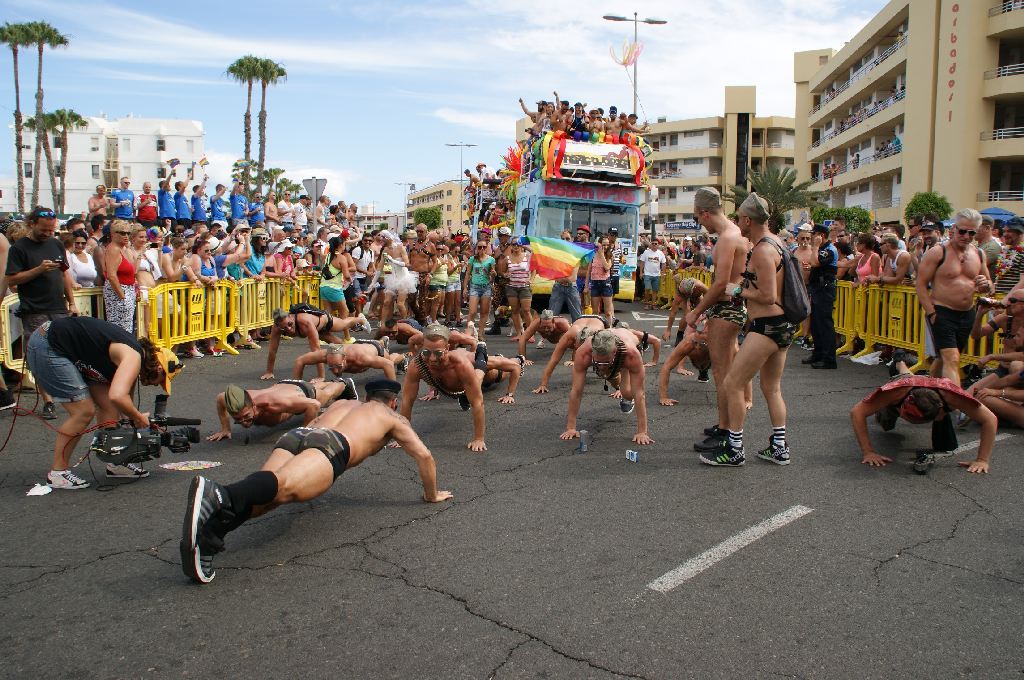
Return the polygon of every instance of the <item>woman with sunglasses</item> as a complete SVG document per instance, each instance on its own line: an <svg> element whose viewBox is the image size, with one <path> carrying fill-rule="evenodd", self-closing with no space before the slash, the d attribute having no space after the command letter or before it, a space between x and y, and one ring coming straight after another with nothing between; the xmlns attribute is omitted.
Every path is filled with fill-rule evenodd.
<svg viewBox="0 0 1024 680"><path fill-rule="evenodd" d="M268 247L268 237L266 231L262 228L252 231L250 256L243 265L246 278L253 278L258 281L263 281ZM259 341L265 341L269 339L263 332L264 329L252 329L247 346L251 347Z"/></svg>
<svg viewBox="0 0 1024 680"><path fill-rule="evenodd" d="M204 237L197 239L193 245L190 269L194 277L193 282L211 291L215 288L220 277L217 265L213 255L211 241ZM211 356L218 357L223 356L223 350L217 346L216 338L210 338L205 341ZM201 358L206 356L195 344L191 343L187 354L192 358ZM207 305L214 301L213 297L206 295Z"/></svg>
<svg viewBox="0 0 1024 680"><path fill-rule="evenodd" d="M111 242L105 246L103 255L104 259L103 275L105 280L103 291L107 320L121 327L130 333L135 331L135 315L137 295L135 257L129 243L132 231L131 223L119 219L112 222L111 229Z"/></svg>
<svg viewBox="0 0 1024 680"><path fill-rule="evenodd" d="M525 248L525 237L512 239L509 253L506 258L508 283L505 289L510 308L515 337L519 337L532 321L530 310L532 298L532 291L530 283L530 263L531 255L529 250Z"/></svg>
<svg viewBox="0 0 1024 680"><path fill-rule="evenodd" d="M344 242L340 236L334 236L328 240L328 252L325 257L325 262L321 270L320 297L326 311L341 318L345 318L349 315L344 291L351 281L351 271L348 266L348 259L345 255L344 248Z"/></svg>
<svg viewBox="0 0 1024 680"><path fill-rule="evenodd" d="M67 250L67 257L74 288L91 287L96 286L98 274L95 265L91 256L85 252L85 247L88 241L88 234L83 230L77 230L63 239Z"/></svg>
<svg viewBox="0 0 1024 680"><path fill-rule="evenodd" d="M495 260L489 253L489 245L487 241L479 241L474 253L467 263L467 274L463 289L463 296L469 299L468 323L474 323L478 306L480 307L480 326L485 325L488 318L492 293L491 284L495 274Z"/></svg>

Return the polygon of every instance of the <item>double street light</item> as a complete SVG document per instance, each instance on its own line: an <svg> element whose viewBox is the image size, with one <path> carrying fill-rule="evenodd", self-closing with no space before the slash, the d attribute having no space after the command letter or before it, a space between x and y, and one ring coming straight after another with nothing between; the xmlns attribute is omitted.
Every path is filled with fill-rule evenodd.
<svg viewBox="0 0 1024 680"><path fill-rule="evenodd" d="M634 44L638 43L638 24L643 23L653 25L663 25L668 23L667 20L655 18L646 18L642 20L638 18L638 13L634 11L634 18L628 18L627 16L615 15L604 15L602 18L609 21L620 22L632 21L634 24ZM637 114L638 103L637 88L637 64L635 59L633 65L633 106L632 113Z"/></svg>
<svg viewBox="0 0 1024 680"><path fill-rule="evenodd" d="M476 144L459 142L457 143L446 143L445 145L449 147L459 147L460 151L460 156L458 177L459 183L459 194L458 198L459 210L459 231L463 226L463 208L462 208L464 196L463 185L464 170L463 161L463 150L466 148L476 147Z"/></svg>

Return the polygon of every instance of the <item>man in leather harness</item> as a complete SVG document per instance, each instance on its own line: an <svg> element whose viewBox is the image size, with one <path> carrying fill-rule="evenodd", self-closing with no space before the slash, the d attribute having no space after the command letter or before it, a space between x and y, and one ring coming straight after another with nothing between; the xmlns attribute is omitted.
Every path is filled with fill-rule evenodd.
<svg viewBox="0 0 1024 680"><path fill-rule="evenodd" d="M376 369L383 371L386 377L392 380L396 379L396 371L404 371L409 360L402 354L389 353L387 343L376 340L359 339L351 344L331 344L324 348L303 354L297 357L293 365L293 379L301 380L306 366L315 365L319 375L312 382L324 380L326 366L334 375L339 377L344 373L361 373L367 370Z"/></svg>
<svg viewBox="0 0 1024 680"><path fill-rule="evenodd" d="M434 503L452 499L452 493L437 489L435 462L429 450L413 430L408 420L395 412L401 386L392 380L376 380L366 383L366 402L350 401L337 402L305 427L293 429L280 438L261 470L237 482L223 486L201 476L194 477L188 492L180 549L183 573L197 583L209 583L216 576L212 563L213 555L223 550L225 536L251 518L260 516L284 504L309 501L326 493L345 470L355 467L384 448L392 439L415 460L422 483L424 501Z"/></svg>
<svg viewBox="0 0 1024 680"><path fill-rule="evenodd" d="M309 424L319 413L322 407L337 399L353 400L358 398L354 384L349 381L314 384L300 380L284 380L271 387L257 390L246 390L236 385L229 385L216 399L218 415L222 429L206 438L211 442L231 438L231 419L246 428L258 425L274 427L297 415L303 415L303 424Z"/></svg>
<svg viewBox="0 0 1024 680"><path fill-rule="evenodd" d="M346 336L352 331L360 328L369 329L369 324L364 315L345 318L334 317L324 311L306 304L292 305L288 312L276 308L273 313L274 322L271 333L266 372L260 376L260 380L269 380L274 378L274 368L281 335L306 338L312 351L319 349L321 339L330 343L340 344L344 341L334 333L341 332Z"/></svg>
<svg viewBox="0 0 1024 680"><path fill-rule="evenodd" d="M409 269L417 275L418 283L413 305L416 319L421 323L425 323L431 309L433 301L437 294L430 290L430 279L436 265L437 251L434 243L427 238L427 225L420 223L415 226L415 235L416 239L409 248Z"/></svg>
<svg viewBox="0 0 1024 680"><path fill-rule="evenodd" d="M544 337L550 340L556 341L556 345L545 369L539 386L532 392L536 394L548 393L548 383L554 371L565 352L571 348L574 352L577 347L581 345L587 334L592 334L610 327L606 317L599 315L584 315L579 317L570 325L565 325L563 318L545 319L545 315L549 313L547 309L541 316L541 325L546 321L551 322L554 330ZM526 361L524 356L524 364L529 365L534 362ZM524 347L525 341L521 339L520 348ZM572 360L566 362L566 366L572 366ZM556 320L562 322L555 325ZM524 332L524 338L528 333Z"/></svg>
<svg viewBox="0 0 1024 680"><path fill-rule="evenodd" d="M485 434L485 414L482 383L485 374L488 370L488 360L485 343L479 343L474 355L463 349L449 350L450 330L439 324L432 324L423 330L425 338L422 349L407 369L403 390L400 412L405 418L411 418L421 379L441 395L458 400L464 410L472 409L474 436L466 447L475 452L486 451Z"/></svg>
<svg viewBox="0 0 1024 680"><path fill-rule="evenodd" d="M616 391L609 396L619 397L622 413L631 413L635 408L637 415L637 432L631 440L638 444L647 445L655 443L648 433L645 391L645 371L643 357L639 349L639 339L627 329L617 328L599 331L587 340L577 349L573 367L573 382L569 397L566 430L560 435L560 439L567 440L578 438L580 434L576 427L587 371L592 365L596 375L615 387Z"/></svg>

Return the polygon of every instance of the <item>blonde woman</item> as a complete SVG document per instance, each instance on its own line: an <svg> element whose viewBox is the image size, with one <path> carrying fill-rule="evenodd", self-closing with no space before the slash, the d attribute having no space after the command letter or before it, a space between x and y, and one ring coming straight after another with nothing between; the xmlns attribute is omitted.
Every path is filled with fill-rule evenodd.
<svg viewBox="0 0 1024 680"><path fill-rule="evenodd" d="M129 243L132 232L132 224L125 220L114 220L111 226L111 241L104 249L104 282L103 290L107 321L114 323L130 333L135 331L135 314L137 297L135 256Z"/></svg>

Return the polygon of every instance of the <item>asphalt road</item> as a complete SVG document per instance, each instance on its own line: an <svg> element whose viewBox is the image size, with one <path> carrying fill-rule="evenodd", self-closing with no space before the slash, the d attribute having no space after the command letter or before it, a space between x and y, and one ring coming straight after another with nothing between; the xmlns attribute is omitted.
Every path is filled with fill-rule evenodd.
<svg viewBox="0 0 1024 680"><path fill-rule="evenodd" d="M588 454L562 441L569 369L558 369L549 395L532 395L542 366L528 368L514 407L496 404L498 393L487 394L488 452L476 455L465 449L472 431L469 416L450 400L416 405L412 421L436 458L440 487L454 492L454 502L427 506L412 461L400 450L387 450L345 474L327 494L308 504L289 506L242 526L216 559L217 578L206 587L187 582L179 568L178 543L189 473L156 468L156 463L187 459L222 461L208 476L229 483L259 468L280 431L237 428L232 442L200 443L188 454L166 454L149 465L152 477L108 491L56 492L27 498L25 492L45 475L54 438L39 421L21 417L0 461L0 675L5 677L710 678L1020 677L1024 671L1024 521L1021 520L1021 432L996 443L991 475L973 476L942 460L928 476L913 475L909 466L915 448L927 446L929 430L903 424L887 435L872 429L881 451L900 460L884 470L862 466L848 422L849 407L886 378L884 368L840 362L840 371L814 371L798 364L807 355L795 348L784 383L794 464L784 468L751 459L743 469L711 469L698 463L690 445L714 421L714 386L673 375L671 391L681 405L665 409L657 404L655 376L648 375L651 432L657 443L643 449L630 443L636 416L621 414L597 381L591 380L579 427L594 433ZM258 387L266 350L192 361L174 385L171 414L204 418L204 435L216 430L214 396L228 380ZM664 594L646 585L719 545L701 564L706 568ZM798 505L811 511L739 548L736 535ZM768 418L758 393L747 427L748 450L768 438ZM285 342L278 366L286 366L303 345ZM493 351L511 351L506 338L489 343ZM961 444L978 438L977 427L961 434ZM627 462L626 449L640 449L638 462ZM9 413L0 416L0 433L12 422Z"/></svg>

